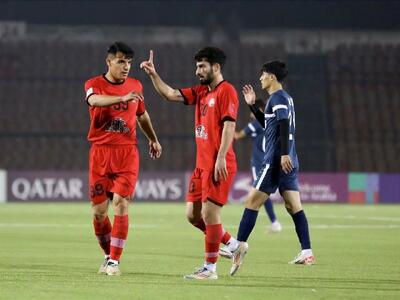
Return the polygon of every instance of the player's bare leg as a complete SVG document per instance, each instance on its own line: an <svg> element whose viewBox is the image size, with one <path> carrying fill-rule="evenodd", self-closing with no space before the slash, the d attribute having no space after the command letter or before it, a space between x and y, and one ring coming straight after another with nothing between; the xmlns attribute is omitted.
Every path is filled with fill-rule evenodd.
<svg viewBox="0 0 400 300"><path fill-rule="evenodd" d="M104 252L104 259L103 263L99 266L98 274L105 274L106 267L109 259L110 251L110 244L112 227L108 217L108 199L99 204L92 204L93 220L93 224L96 236L98 240L100 246Z"/></svg>
<svg viewBox="0 0 400 300"><path fill-rule="evenodd" d="M205 224L202 215L202 203L200 199L199 201L189 202L186 203L186 216L188 221L194 226L200 230L205 233L206 227L205 229Z"/></svg>
<svg viewBox="0 0 400 300"><path fill-rule="evenodd" d="M311 265L315 263L315 258L312 251L310 241L308 225L307 219L304 213L301 203L300 199L300 195L298 191L285 191L283 194L286 209L293 219L295 226L296 231L302 250L289 264L296 264Z"/></svg>
<svg viewBox="0 0 400 300"><path fill-rule="evenodd" d="M189 279L210 280L218 278L216 271L216 264L218 257L219 246L222 236L222 228L220 214L221 216L221 206L209 200L203 203L202 213L204 221L206 225L205 244L205 260L204 265L192 274L186 275L184 279Z"/></svg>
<svg viewBox="0 0 400 300"><path fill-rule="evenodd" d="M107 265L106 272L107 275L120 275L121 273L119 269L119 261L127 238L129 226L128 208L129 206L130 197L124 197L116 193L115 192L113 198L114 220L113 227L111 237L110 258Z"/></svg>

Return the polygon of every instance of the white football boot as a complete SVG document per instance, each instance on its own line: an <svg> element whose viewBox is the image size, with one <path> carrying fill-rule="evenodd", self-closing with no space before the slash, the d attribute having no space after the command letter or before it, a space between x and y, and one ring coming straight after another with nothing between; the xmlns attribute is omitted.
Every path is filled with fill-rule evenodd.
<svg viewBox="0 0 400 300"><path fill-rule="evenodd" d="M106 268L106 275L113 276L120 276L121 274L121 272L119 268L119 263L120 262L109 259Z"/></svg>
<svg viewBox="0 0 400 300"><path fill-rule="evenodd" d="M97 273L100 274L106 274L106 269L109 258L109 255L105 255L103 263L101 264L99 268Z"/></svg>
<svg viewBox="0 0 400 300"><path fill-rule="evenodd" d="M315 264L315 258L313 254L311 249L305 249L307 250L302 250L293 260L288 263L291 264L296 264L307 265L311 265Z"/></svg>
<svg viewBox="0 0 400 300"><path fill-rule="evenodd" d="M267 229L267 233L278 233L282 231L282 225L277 221L276 221L272 223L271 224Z"/></svg>
<svg viewBox="0 0 400 300"><path fill-rule="evenodd" d="M214 280L218 279L218 275L214 272L208 269L204 266L196 270L194 273L190 274L184 276L184 279L195 280Z"/></svg>
<svg viewBox="0 0 400 300"><path fill-rule="evenodd" d="M237 249L232 252L232 266L230 271L230 275L233 276L235 274L242 264L245 256L247 253L249 247L247 242L239 242L239 247L238 245Z"/></svg>

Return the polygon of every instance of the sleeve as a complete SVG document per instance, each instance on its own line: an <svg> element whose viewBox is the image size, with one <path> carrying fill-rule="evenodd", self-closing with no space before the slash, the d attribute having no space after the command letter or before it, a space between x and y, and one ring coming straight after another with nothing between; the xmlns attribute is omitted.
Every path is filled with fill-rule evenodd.
<svg viewBox="0 0 400 300"><path fill-rule="evenodd" d="M196 86L192 87L179 89L180 92L184 99L184 104L187 105L195 105L197 101L198 87L199 86Z"/></svg>
<svg viewBox="0 0 400 300"><path fill-rule="evenodd" d="M254 122L249 122L245 128L243 129L246 136L251 136L251 135L256 133L257 129L254 124Z"/></svg>
<svg viewBox="0 0 400 300"><path fill-rule="evenodd" d="M245 128L243 128L244 133L246 136L250 136L251 134L255 132L255 130L254 126L250 123L248 124L247 124Z"/></svg>
<svg viewBox="0 0 400 300"><path fill-rule="evenodd" d="M256 129L256 132L254 132L258 135L264 133L264 127L260 125L260 123L256 120L255 119L252 123Z"/></svg>
<svg viewBox="0 0 400 300"><path fill-rule="evenodd" d="M250 110L253 114L260 125L261 125L263 129L265 125L265 118L264 113L259 110L255 105L249 105Z"/></svg>
<svg viewBox="0 0 400 300"><path fill-rule="evenodd" d="M144 100L140 100L139 99L137 108L136 112L136 116L140 116L146 112L145 102ZM140 93L143 95L144 95L143 91L143 87L141 83L139 83L139 88L138 88Z"/></svg>
<svg viewBox="0 0 400 300"><path fill-rule="evenodd" d="M88 100L92 95L96 94L100 94L100 90L96 84L96 82L92 80L89 80L85 82L85 87L84 85L86 97L85 98L86 101L89 105Z"/></svg>
<svg viewBox="0 0 400 300"><path fill-rule="evenodd" d="M289 120L287 119L281 119L279 122L280 133L281 149L281 155L287 155L289 152Z"/></svg>
<svg viewBox="0 0 400 300"><path fill-rule="evenodd" d="M281 96L276 96L271 99L272 112L276 115L277 122L278 121L284 119L289 119L289 103L287 99L285 97Z"/></svg>
<svg viewBox="0 0 400 300"><path fill-rule="evenodd" d="M239 103L237 93L233 86L228 86L223 89L219 95L219 97L218 102L220 106L220 121L223 122L228 120L229 121L236 121L237 119L237 115Z"/></svg>

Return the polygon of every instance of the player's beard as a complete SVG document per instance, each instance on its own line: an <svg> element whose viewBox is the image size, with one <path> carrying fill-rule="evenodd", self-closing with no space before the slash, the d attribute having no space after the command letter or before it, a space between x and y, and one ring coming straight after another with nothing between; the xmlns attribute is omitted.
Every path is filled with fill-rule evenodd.
<svg viewBox="0 0 400 300"><path fill-rule="evenodd" d="M201 78L200 79L200 84L203 85L207 85L211 84L214 80L214 76L212 70L210 72L205 75L205 77Z"/></svg>

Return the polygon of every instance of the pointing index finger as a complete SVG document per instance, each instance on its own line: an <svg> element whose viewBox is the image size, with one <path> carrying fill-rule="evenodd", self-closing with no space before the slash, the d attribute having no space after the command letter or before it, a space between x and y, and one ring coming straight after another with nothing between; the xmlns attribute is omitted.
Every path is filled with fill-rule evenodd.
<svg viewBox="0 0 400 300"><path fill-rule="evenodd" d="M149 61L149 62L153 63L153 50L150 50Z"/></svg>

